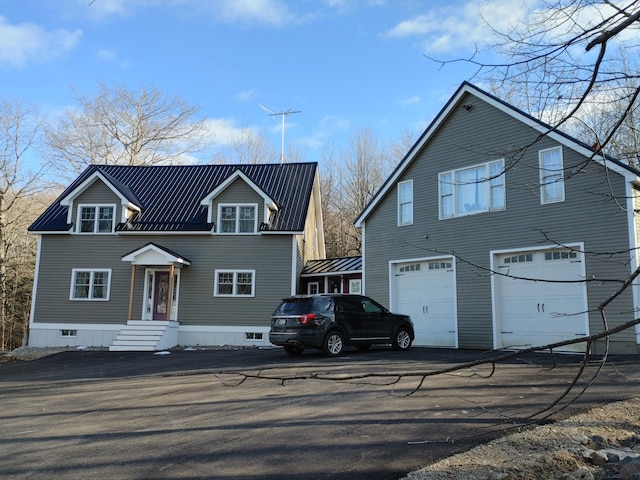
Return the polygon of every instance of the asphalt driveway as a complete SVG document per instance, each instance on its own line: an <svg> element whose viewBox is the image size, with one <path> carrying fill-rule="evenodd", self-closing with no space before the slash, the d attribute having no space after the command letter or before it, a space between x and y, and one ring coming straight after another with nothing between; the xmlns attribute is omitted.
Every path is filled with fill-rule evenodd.
<svg viewBox="0 0 640 480"><path fill-rule="evenodd" d="M556 400L570 385L578 369L580 356L564 356L553 370L550 357L537 355L501 363L491 377L488 365L426 378L421 389L409 396L422 377L406 377L391 385L393 378L381 376L359 380L335 381L343 376L371 373L431 372L477 359L482 352L413 348L407 352L396 352L381 347L368 352L348 351L344 357L327 359L314 352L291 358L280 349L259 349L174 352L168 355L112 352L66 352L33 361L0 365L0 477L22 479L95 479L396 479L421 466L501 435L509 427ZM558 418L592 405L639 395L638 356L611 356L593 384L579 399L553 418ZM589 382L600 363L596 359L588 364L583 376L572 391L571 399Z"/></svg>

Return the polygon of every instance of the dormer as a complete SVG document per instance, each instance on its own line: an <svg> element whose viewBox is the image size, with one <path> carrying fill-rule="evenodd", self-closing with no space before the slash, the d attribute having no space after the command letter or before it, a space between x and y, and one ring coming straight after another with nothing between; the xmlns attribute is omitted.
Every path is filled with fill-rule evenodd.
<svg viewBox="0 0 640 480"><path fill-rule="evenodd" d="M258 234L269 229L269 225L273 216L278 210L278 206L275 201L260 188L248 177L238 169L201 200L201 205L207 206L207 222L214 225L214 234L228 234L245 235Z"/></svg>
<svg viewBox="0 0 640 480"><path fill-rule="evenodd" d="M114 234L117 223L126 223L129 218L141 211L141 207L132 194L124 187L119 185L117 181L113 181L97 169L75 188L60 200L60 205L67 208L67 223L72 225L71 233L78 234Z"/></svg>

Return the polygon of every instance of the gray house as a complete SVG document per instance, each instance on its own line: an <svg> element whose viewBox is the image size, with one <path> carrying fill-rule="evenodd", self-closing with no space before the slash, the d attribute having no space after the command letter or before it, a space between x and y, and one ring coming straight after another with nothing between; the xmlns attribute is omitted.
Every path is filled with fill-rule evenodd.
<svg viewBox="0 0 640 480"><path fill-rule="evenodd" d="M489 349L494 348L516 349L583 337L602 331L605 325L596 307L620 287L619 279L625 279L638 265L640 171L594 152L592 148L538 121L519 110L468 83L463 83L400 163L356 221L363 233L363 291L389 305L391 310L411 315L416 327L415 345ZM606 309L606 320L611 328L636 318L640 301L638 287L635 283ZM640 333L632 327L612 337L612 351L622 353L637 353ZM566 347L566 351L584 351L585 342Z"/></svg>
<svg viewBox="0 0 640 480"><path fill-rule="evenodd" d="M113 350L156 350L178 345L268 345L269 316L281 298L300 291L300 274L306 261L325 257L318 173L316 163L257 165L137 166L93 165L83 172L28 229L39 238L29 338L30 346L108 346Z"/></svg>

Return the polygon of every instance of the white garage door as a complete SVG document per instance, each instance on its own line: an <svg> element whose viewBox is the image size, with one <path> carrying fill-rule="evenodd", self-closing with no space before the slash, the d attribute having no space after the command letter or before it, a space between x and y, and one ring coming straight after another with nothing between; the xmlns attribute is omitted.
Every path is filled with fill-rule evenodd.
<svg viewBox="0 0 640 480"><path fill-rule="evenodd" d="M584 278L583 255L569 250L550 250L501 255L497 259L497 272L510 276L496 275L497 334L499 347L517 349L549 344L565 340L586 336L588 332L587 298L586 284L579 281ZM566 351L584 351L584 342L560 349ZM533 281L529 279L555 280L561 282Z"/></svg>
<svg viewBox="0 0 640 480"><path fill-rule="evenodd" d="M414 345L449 347L457 347L457 326L455 311L455 278L451 258L442 260L396 264L394 268L394 301L392 307L395 312L410 315L414 324L415 336Z"/></svg>

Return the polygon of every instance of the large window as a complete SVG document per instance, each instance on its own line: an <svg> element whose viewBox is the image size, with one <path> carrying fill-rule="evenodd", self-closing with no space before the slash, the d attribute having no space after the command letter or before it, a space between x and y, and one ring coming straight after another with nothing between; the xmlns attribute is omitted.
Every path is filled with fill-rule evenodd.
<svg viewBox="0 0 640 480"><path fill-rule="evenodd" d="M79 231L82 233L113 233L114 229L114 219L115 205L79 205L78 210L78 219Z"/></svg>
<svg viewBox="0 0 640 480"><path fill-rule="evenodd" d="M254 204L250 205L219 205L219 233L255 233L257 230L257 218L256 213L257 209L257 205Z"/></svg>
<svg viewBox="0 0 640 480"><path fill-rule="evenodd" d="M564 183L564 177L562 151L561 147L550 149L539 151L540 173L540 192L542 204L561 202L565 200Z"/></svg>
<svg viewBox="0 0 640 480"><path fill-rule="evenodd" d="M109 300L110 282L110 278L111 270L105 269L72 269L70 300L87 300L104 301Z"/></svg>
<svg viewBox="0 0 640 480"><path fill-rule="evenodd" d="M447 218L506 209L504 160L499 160L478 165L468 168L444 172L439 175L439 190L440 218Z"/></svg>
<svg viewBox="0 0 640 480"><path fill-rule="evenodd" d="M214 296L247 297L253 297L255 294L255 271L251 270L240 270L236 271L228 270L215 270L215 279Z"/></svg>
<svg viewBox="0 0 640 480"><path fill-rule="evenodd" d="M413 223L413 180L398 182L398 226L409 225Z"/></svg>

